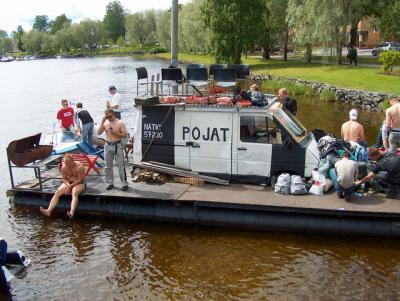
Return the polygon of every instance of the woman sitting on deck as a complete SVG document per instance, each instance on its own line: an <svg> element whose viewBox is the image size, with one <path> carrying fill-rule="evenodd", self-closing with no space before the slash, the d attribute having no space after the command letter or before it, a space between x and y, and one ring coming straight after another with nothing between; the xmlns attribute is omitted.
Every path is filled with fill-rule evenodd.
<svg viewBox="0 0 400 301"><path fill-rule="evenodd" d="M53 210L57 205L61 196L65 194L66 195L72 194L71 209L66 214L71 218L73 218L76 208L78 204L78 198L79 194L85 190L84 177L85 179L85 167L79 162L75 162L72 156L68 154L66 154L63 159L64 163L61 169L61 173L63 180L63 182L56 192L51 200L49 205L47 209L40 207L40 211L45 215L50 216Z"/></svg>

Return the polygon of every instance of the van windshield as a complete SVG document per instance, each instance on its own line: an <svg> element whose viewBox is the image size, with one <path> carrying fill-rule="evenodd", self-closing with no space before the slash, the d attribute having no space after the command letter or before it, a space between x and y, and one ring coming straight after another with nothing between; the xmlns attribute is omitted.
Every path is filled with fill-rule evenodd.
<svg viewBox="0 0 400 301"><path fill-rule="evenodd" d="M273 115L278 121L295 140L299 144L307 135L307 130L293 114L283 107L281 103L276 102L269 108Z"/></svg>

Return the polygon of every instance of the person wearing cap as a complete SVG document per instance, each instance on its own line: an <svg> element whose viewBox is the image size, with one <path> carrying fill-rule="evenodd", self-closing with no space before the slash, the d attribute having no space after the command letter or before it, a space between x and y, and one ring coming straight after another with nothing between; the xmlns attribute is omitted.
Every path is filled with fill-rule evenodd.
<svg viewBox="0 0 400 301"><path fill-rule="evenodd" d="M355 182L356 186L367 182L374 178L383 186L389 187L387 194L387 198L394 198L398 196L400 191L400 157L395 154L390 152L382 154L377 148L371 147L369 150L369 159L377 162L371 172L366 176L360 180Z"/></svg>
<svg viewBox="0 0 400 301"><path fill-rule="evenodd" d="M288 96L288 92L286 88L281 88L278 92L278 97L283 106L294 115L296 115L297 111L297 102L296 100L291 98Z"/></svg>
<svg viewBox="0 0 400 301"><path fill-rule="evenodd" d="M347 142L353 141L358 143L366 141L365 140L364 130L363 125L361 125L358 121L357 123L358 113L356 109L351 109L349 113L349 118L350 120L344 123L341 128L341 138Z"/></svg>
<svg viewBox="0 0 400 301"><path fill-rule="evenodd" d="M74 131L74 112L73 108L69 106L69 104L68 100L62 98L61 103L62 106L57 113L57 119L60 123L60 127L62 132L62 135L61 142L68 140L72 140L75 138Z"/></svg>
<svg viewBox="0 0 400 301"><path fill-rule="evenodd" d="M114 112L115 118L120 119L121 119L120 104L121 96L117 91L116 87L114 86L110 86L109 88L109 92L111 96L111 99L107 101L107 106L106 104L107 109L112 109Z"/></svg>
<svg viewBox="0 0 400 301"><path fill-rule="evenodd" d="M390 106L391 107L386 110L386 122L389 132L389 150L394 153L396 153L398 148L399 146L400 148L400 99L396 97L389 99Z"/></svg>

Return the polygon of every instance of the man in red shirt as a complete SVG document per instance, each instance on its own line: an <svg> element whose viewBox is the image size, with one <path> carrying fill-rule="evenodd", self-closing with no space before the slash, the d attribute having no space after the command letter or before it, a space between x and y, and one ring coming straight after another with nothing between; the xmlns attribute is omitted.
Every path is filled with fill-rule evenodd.
<svg viewBox="0 0 400 301"><path fill-rule="evenodd" d="M74 115L74 111L72 107L70 107L68 102L65 98L61 101L62 107L58 112L57 115L57 119L58 119L60 123L60 127L63 133L61 142L62 141L69 140L73 140L74 138L74 123L73 119Z"/></svg>

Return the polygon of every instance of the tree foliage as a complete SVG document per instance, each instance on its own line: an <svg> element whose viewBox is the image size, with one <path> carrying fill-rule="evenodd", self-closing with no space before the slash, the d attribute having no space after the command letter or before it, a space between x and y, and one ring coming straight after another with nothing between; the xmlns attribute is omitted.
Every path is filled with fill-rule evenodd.
<svg viewBox="0 0 400 301"><path fill-rule="evenodd" d="M171 46L170 27L171 12L169 11L162 11L157 15L156 26L157 36L160 46L165 49L170 50Z"/></svg>
<svg viewBox="0 0 400 301"><path fill-rule="evenodd" d="M1 37L0 40L0 54L6 55L9 51L10 53L14 48L14 43L12 38L8 37Z"/></svg>
<svg viewBox="0 0 400 301"><path fill-rule="evenodd" d="M50 33L53 34L62 29L63 29L64 25L64 24L71 25L71 19L68 19L65 14L64 14L57 16L54 20L49 23Z"/></svg>
<svg viewBox="0 0 400 301"><path fill-rule="evenodd" d="M251 1L235 0L204 0L202 7L202 12L206 26L209 28L209 36L211 48L216 61L232 64L241 62L241 54L252 46L262 32L262 28L259 22L265 17L266 11L266 4L265 0L255 0Z"/></svg>
<svg viewBox="0 0 400 301"><path fill-rule="evenodd" d="M8 36L7 31L3 30L0 29L0 38L4 38Z"/></svg>
<svg viewBox="0 0 400 301"><path fill-rule="evenodd" d="M13 31L12 35L14 42L15 43L17 48L19 51L23 51L25 50L23 46L22 38L25 32L24 31L22 26L20 25L19 24L16 31Z"/></svg>
<svg viewBox="0 0 400 301"><path fill-rule="evenodd" d="M88 48L92 50L96 48L97 46L106 35L106 32L103 25L102 21L96 21L88 19L82 21L78 24L73 25L72 28L74 39L79 46L83 49Z"/></svg>
<svg viewBox="0 0 400 301"><path fill-rule="evenodd" d="M22 38L23 44L26 50L36 55L38 55L40 50L41 50L41 46L43 39L43 37L44 33L36 29L33 29L28 32L24 34Z"/></svg>
<svg viewBox="0 0 400 301"><path fill-rule="evenodd" d="M207 37L208 33L207 28L204 27L204 23L201 16L201 7L204 0L194 0L183 6L179 16L179 45L181 50L187 52L205 52L207 48Z"/></svg>
<svg viewBox="0 0 400 301"><path fill-rule="evenodd" d="M47 32L49 28L49 19L47 15L37 15L34 20L33 26L32 27L33 29L37 29L38 31Z"/></svg>
<svg viewBox="0 0 400 301"><path fill-rule="evenodd" d="M385 8L381 10L382 14L374 19L374 23L378 28L380 32L381 37L386 40L393 40L400 41L400 1L389 1L389 2Z"/></svg>
<svg viewBox="0 0 400 301"><path fill-rule="evenodd" d="M152 9L143 13L135 13L127 16L126 21L126 38L129 43L137 45L143 45L147 43L155 42L156 34L156 14Z"/></svg>
<svg viewBox="0 0 400 301"><path fill-rule="evenodd" d="M114 1L109 3L106 7L106 13L104 17L103 24L104 22L104 27L108 32L110 36L114 43L115 43L120 36L125 37L126 30L125 27L125 13L123 7L119 1Z"/></svg>

